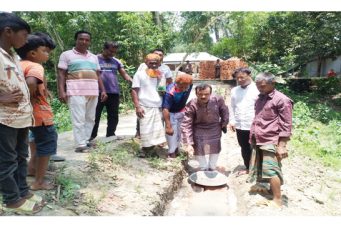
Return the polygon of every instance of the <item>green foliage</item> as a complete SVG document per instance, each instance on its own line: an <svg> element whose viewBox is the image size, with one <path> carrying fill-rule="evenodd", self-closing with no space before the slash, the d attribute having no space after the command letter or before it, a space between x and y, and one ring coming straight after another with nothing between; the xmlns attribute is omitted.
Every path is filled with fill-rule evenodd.
<svg viewBox="0 0 341 225"><path fill-rule="evenodd" d="M72 124L67 104L61 103L57 98L53 98L51 102L50 102L54 115L54 124L56 128L59 133L64 131L68 131L72 129Z"/></svg>
<svg viewBox="0 0 341 225"><path fill-rule="evenodd" d="M314 80L312 84L316 86L316 92L321 95L328 94L328 95L333 94L341 93L341 81L339 78L333 77L332 78L318 79Z"/></svg>
<svg viewBox="0 0 341 225"><path fill-rule="evenodd" d="M304 102L298 101L300 102L295 103L294 107L293 116L293 124L296 130L297 129L303 129L307 126L305 125L311 123L312 119L311 118L312 115L310 110L306 103Z"/></svg>
<svg viewBox="0 0 341 225"><path fill-rule="evenodd" d="M341 168L341 112L334 110L330 104L326 99L331 96L325 95L321 95L311 92L298 93L289 89L287 85L281 85L277 88L290 97L294 101L293 122L293 134L291 144L296 152L315 158L323 162L326 166L330 166L339 169Z"/></svg>
<svg viewBox="0 0 341 225"><path fill-rule="evenodd" d="M263 72L269 72L275 75L277 75L283 73L285 71L282 66L276 65L278 64L273 64L269 62L266 62L262 63L254 63L256 64L249 63L253 69L254 69L256 73Z"/></svg>
<svg viewBox="0 0 341 225"><path fill-rule="evenodd" d="M106 168L114 168L119 167L128 166L135 154L139 147L137 144L132 141L131 142L127 142L120 144L116 146L112 143L98 143L97 147L96 147L95 151L92 151L89 157L89 168L94 171L103 170Z"/></svg>
<svg viewBox="0 0 341 225"><path fill-rule="evenodd" d="M130 111L128 110L134 109L134 105L132 101L130 91L131 93L131 84L123 79L120 75L118 75L119 79L120 91L120 100L119 113L125 113ZM131 66L127 65L129 66L125 66L125 71L132 77L136 70L135 67Z"/></svg>
<svg viewBox="0 0 341 225"><path fill-rule="evenodd" d="M254 39L253 46L254 51L252 52L251 59L252 60L264 62L268 61L274 64L283 65L298 65L303 64L313 59L317 59L320 60L340 54L340 36L341 14L337 12L277 12L275 13L270 13L266 23L260 25L255 27L257 31Z"/></svg>
<svg viewBox="0 0 341 225"><path fill-rule="evenodd" d="M77 196L77 192L80 188L80 185L74 182L72 178L64 174L64 170L63 167L59 173L58 171L58 175L56 178L56 184L61 186L59 199L62 204L67 204L73 202L73 201Z"/></svg>

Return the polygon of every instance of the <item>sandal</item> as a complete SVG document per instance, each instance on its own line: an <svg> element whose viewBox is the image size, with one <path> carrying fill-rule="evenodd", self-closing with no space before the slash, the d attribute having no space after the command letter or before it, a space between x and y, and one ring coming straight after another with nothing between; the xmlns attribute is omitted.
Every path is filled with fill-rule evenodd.
<svg viewBox="0 0 341 225"><path fill-rule="evenodd" d="M37 213L41 211L43 207L36 203L36 202L28 200L24 200L26 201L20 206L16 208L11 208L5 207L2 209L6 212L8 212L15 213L21 215L32 215Z"/></svg>
<svg viewBox="0 0 341 225"><path fill-rule="evenodd" d="M30 201L34 202L42 206L46 205L47 202L39 195L34 194L30 192L29 194L24 197L23 198Z"/></svg>
<svg viewBox="0 0 341 225"><path fill-rule="evenodd" d="M85 147L77 147L75 150L76 153L89 153L91 151L89 147L87 146L83 146Z"/></svg>

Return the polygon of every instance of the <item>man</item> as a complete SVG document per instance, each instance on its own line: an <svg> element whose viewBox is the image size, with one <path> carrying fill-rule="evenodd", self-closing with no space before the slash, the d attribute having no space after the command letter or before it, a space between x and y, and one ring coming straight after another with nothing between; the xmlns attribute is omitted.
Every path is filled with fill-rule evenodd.
<svg viewBox="0 0 341 225"><path fill-rule="evenodd" d="M167 141L168 145L168 159L176 158L176 155L179 150L179 148L181 141L181 133L180 126L184 116L184 108L191 92L193 79L191 75L185 74L179 74L176 78L174 83L168 85L166 93L163 98L162 106L163 110L163 117L165 122L166 136Z"/></svg>
<svg viewBox="0 0 341 225"><path fill-rule="evenodd" d="M71 50L66 51L61 54L58 65L58 89L59 99L61 102L68 103L70 111L73 128L74 139L77 146L75 152L82 153L88 152L93 145L89 140L95 121L95 113L99 95L98 90L101 90L100 101L104 102L107 98L107 95L99 73L100 69L97 56L88 51L91 40L91 34L86 31L79 31L75 33L75 39L76 43L75 47Z"/></svg>
<svg viewBox="0 0 341 225"><path fill-rule="evenodd" d="M215 78L218 79L220 78L221 70L220 60L218 59L216 60L215 69Z"/></svg>
<svg viewBox="0 0 341 225"><path fill-rule="evenodd" d="M185 66L184 72L188 74L192 75L193 71L192 66L188 60L187 59Z"/></svg>
<svg viewBox="0 0 341 225"><path fill-rule="evenodd" d="M151 53L146 56L145 64L147 65L147 69L136 72L133 79L131 95L135 106L137 116L140 122L140 127L141 143L142 147L140 152L139 157L144 157L150 154L150 150L155 146L163 143L167 140L165 138L164 129L162 123L161 106L162 102L161 97L158 92L158 87L160 82L164 75L158 69L160 65L160 57L156 54Z"/></svg>
<svg viewBox="0 0 341 225"><path fill-rule="evenodd" d="M163 78L165 78L166 85L167 85L171 84L173 80L172 78L173 76L171 71L169 67L163 63L164 53L163 49L157 48L150 52L159 55L160 59L160 65L158 68L159 71L164 75ZM135 137L140 138L139 120L137 119L136 129L136 133ZM137 70L138 71L142 71L147 69L147 67L146 63L141 63Z"/></svg>
<svg viewBox="0 0 341 225"><path fill-rule="evenodd" d="M273 197L272 201L267 200L260 203L269 206L281 207L282 203L280 186L283 184L283 178L281 168L281 160L288 157L288 153L286 145L290 138L292 126L292 115L293 101L283 94L275 89L275 76L270 73L260 73L255 77L256 85L260 93L260 95L255 104L255 117L251 126L250 135L250 141L252 144L253 150L250 165L250 174L249 181L254 181L257 177L257 181L262 181L269 182Z"/></svg>
<svg viewBox="0 0 341 225"><path fill-rule="evenodd" d="M96 112L95 124L92 131L91 138L92 139L96 138L97 134L102 111L105 105L107 112L107 126L106 137L115 136L116 129L119 119L119 97L120 92L118 79L117 72L128 82L132 82L132 78L128 75L124 68L123 64L117 58L113 57L117 52L119 46L117 42L114 42L105 42L104 44L102 54L97 55L101 70L101 78L107 94L108 98L105 102L101 102L99 98L98 102Z"/></svg>
<svg viewBox="0 0 341 225"><path fill-rule="evenodd" d="M221 148L221 143L222 129L225 129L229 121L229 115L228 108L225 103L223 98L220 96L216 96L212 95L212 87L207 84L200 84L195 89L197 98L192 99L185 107L185 115L181 125L181 129L183 138L183 142L185 146L185 150L190 156L194 155L199 163L200 170L207 170L212 171L216 169L216 165ZM206 155L209 155L209 160L207 164Z"/></svg>
<svg viewBox="0 0 341 225"><path fill-rule="evenodd" d="M249 172L249 165L252 151L251 146L249 142L250 130L251 124L253 120L255 112L254 109L254 105L259 93L255 83L252 81L251 72L248 68L238 68L234 73L238 86L232 88L231 93L231 97L230 120L229 127L232 131L237 133L237 138L239 145L241 148L241 152L244 163L245 169L238 172L238 176L250 173Z"/></svg>
<svg viewBox="0 0 341 225"><path fill-rule="evenodd" d="M329 78L336 77L336 74L334 70L332 69L330 69L327 74L328 79Z"/></svg>

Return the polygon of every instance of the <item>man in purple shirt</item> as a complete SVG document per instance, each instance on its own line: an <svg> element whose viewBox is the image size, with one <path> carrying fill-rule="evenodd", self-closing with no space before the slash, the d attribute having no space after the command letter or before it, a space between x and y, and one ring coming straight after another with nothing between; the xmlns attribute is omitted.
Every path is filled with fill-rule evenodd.
<svg viewBox="0 0 341 225"><path fill-rule="evenodd" d="M283 178L281 168L281 160L288 157L288 152L286 146L287 142L290 140L292 125L292 115L293 101L282 93L275 89L275 76L270 73L260 73L255 77L256 85L260 93L259 97L255 104L255 117L251 126L250 135L250 142L253 148L253 151L250 163L250 174L249 181L254 181L256 177L258 181L269 182L273 197L272 201L267 200L259 203L269 206L281 207L282 204L280 187L283 182ZM256 189L251 189L251 191Z"/></svg>
<svg viewBox="0 0 341 225"><path fill-rule="evenodd" d="M131 83L132 79L127 73L124 69L123 65L119 60L114 57L117 51L119 46L117 42L110 41L104 43L102 54L97 55L100 67L100 75L107 94L108 96L107 100L103 102L99 101L98 102L96 109L95 125L94 125L91 136L91 140L96 138L97 134L102 111L105 105L107 111L107 126L106 137L115 136L116 129L119 119L119 96L120 92L117 72L127 81Z"/></svg>

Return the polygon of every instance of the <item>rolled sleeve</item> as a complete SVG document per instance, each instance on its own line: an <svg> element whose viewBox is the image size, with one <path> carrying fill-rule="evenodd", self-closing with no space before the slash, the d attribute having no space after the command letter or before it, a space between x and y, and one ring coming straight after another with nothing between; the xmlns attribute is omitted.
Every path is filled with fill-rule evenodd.
<svg viewBox="0 0 341 225"><path fill-rule="evenodd" d="M282 101L280 102L278 110L279 114L279 137L289 137L291 136L292 124L292 113L293 103L291 99L282 99Z"/></svg>

